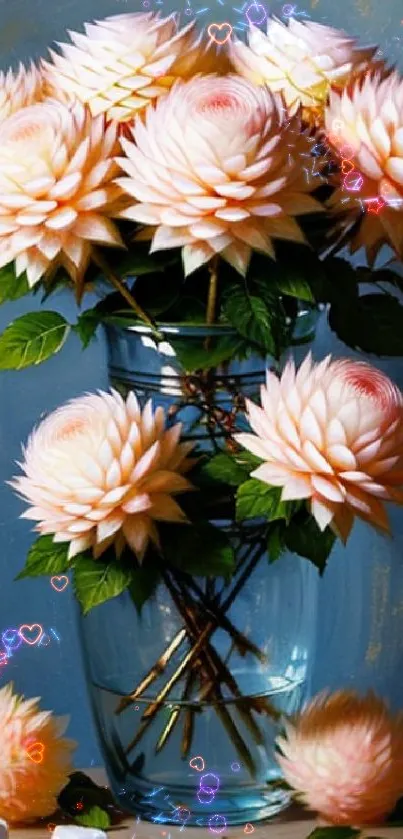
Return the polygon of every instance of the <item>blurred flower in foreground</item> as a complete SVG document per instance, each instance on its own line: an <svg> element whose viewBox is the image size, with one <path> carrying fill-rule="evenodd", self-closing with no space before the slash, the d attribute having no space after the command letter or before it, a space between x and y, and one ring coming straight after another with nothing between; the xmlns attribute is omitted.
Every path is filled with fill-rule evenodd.
<svg viewBox="0 0 403 839"><path fill-rule="evenodd" d="M364 178L363 186L358 195L338 189L333 195L329 204L333 211L345 213L346 223L350 223L361 214L364 203L378 200L382 207L380 211L365 213L361 225L349 243L350 251L355 252L361 247L365 247L369 261L373 263L382 245L387 244L394 249L399 258L403 258L403 81L395 71L386 77L381 71L367 74L347 87L341 94L332 91L325 115L326 130L329 141L342 157L347 157Z"/></svg>
<svg viewBox="0 0 403 839"><path fill-rule="evenodd" d="M57 97L59 92L72 95L89 106L93 115L106 114L107 118L122 122L129 120L149 103L168 91L177 77L185 77L194 70L195 64L210 55L214 58L216 51L203 49L201 45L201 36L197 36L194 21L178 31L175 15L161 19L157 13L128 13L111 16L103 20L85 24L85 34L69 32L72 44L59 44L61 55L51 50L52 63L43 62L43 68L53 96ZM202 64L197 70L205 69Z"/></svg>
<svg viewBox="0 0 403 839"><path fill-rule="evenodd" d="M127 542L141 561L150 540L159 545L155 521L186 522L186 516L172 496L193 488L183 475L194 463L187 456L194 444L180 443L181 423L165 431L165 415L161 406L154 411L149 401L142 411L132 391L126 401L115 391L75 399L58 409L46 418L31 435L24 453L23 469L25 476L14 479L11 484L21 496L32 504L23 517L39 522L35 529L42 534L54 534L54 542L70 542L69 557L90 548L96 558L114 543L119 555Z"/></svg>
<svg viewBox="0 0 403 839"><path fill-rule="evenodd" d="M313 699L293 723L285 722L285 735L276 739L282 754L276 756L286 780L296 791L300 800L310 809L317 811L327 822L357 826L381 822L393 809L398 799L403 793L403 713L391 714L383 701L370 693L365 698L348 691L339 691L330 696L321 694Z"/></svg>
<svg viewBox="0 0 403 839"><path fill-rule="evenodd" d="M117 149L116 125L112 124L105 128L103 116L93 119L88 110L79 101L67 105L51 99L22 109L0 124L0 267L15 260L17 276L26 271L30 287L62 264L72 279L80 287L93 250L93 244L122 245L117 228L109 218L123 205L117 201L122 193L113 181L117 169L114 159Z"/></svg>
<svg viewBox="0 0 403 839"><path fill-rule="evenodd" d="M251 475L270 485L283 487L282 496L283 500L306 499L310 504L311 512L322 531L328 525L346 542L356 515L387 532L389 528L384 502L390 499L403 505L403 395L388 377L368 364L345 359L332 361L330 356L315 364L309 354L296 373L293 361L288 362L279 380L274 373L268 372L266 387L261 390L262 408L247 401L247 415L254 434L244 433L236 435L236 440L264 461Z"/></svg>
<svg viewBox="0 0 403 839"><path fill-rule="evenodd" d="M21 63L16 73L10 69L5 73L0 71L0 123L21 108L35 103L39 101L43 98L43 78L41 72L32 62L30 68L25 68Z"/></svg>
<svg viewBox="0 0 403 839"><path fill-rule="evenodd" d="M311 158L312 139L302 130L299 116L290 119L280 95L272 95L267 88L259 88L237 75L196 76L186 83L177 82L168 95L147 110L145 125L138 117L132 131L134 143L123 138L122 145L127 156L117 160L127 175L116 182L136 201L120 215L148 226L139 236L152 240L151 251L183 246L184 273L189 274L218 254L242 274L246 274L252 251L256 250L274 257L273 237L303 242L305 238L294 216L323 210L322 205L310 195L318 186L315 158ZM308 170L301 166L301 155L310 158Z"/></svg>
<svg viewBox="0 0 403 839"><path fill-rule="evenodd" d="M267 84L271 90L283 93L287 105L293 112L302 104L305 118L320 122L331 85L341 89L354 72L362 71L376 51L376 47L358 47L356 40L342 31L314 22L301 22L292 17L287 25L272 17L267 23L267 35L255 26L250 27L247 45L238 39L230 46L230 55L234 68L242 75L258 85Z"/></svg>
<svg viewBox="0 0 403 839"><path fill-rule="evenodd" d="M73 771L72 758L75 742L62 738L68 721L52 716L51 712L40 711L38 707L39 698L27 700L13 692L13 686L11 683L0 689L0 817L9 822L27 821L51 815L57 808L57 797L68 781L69 774Z"/></svg>

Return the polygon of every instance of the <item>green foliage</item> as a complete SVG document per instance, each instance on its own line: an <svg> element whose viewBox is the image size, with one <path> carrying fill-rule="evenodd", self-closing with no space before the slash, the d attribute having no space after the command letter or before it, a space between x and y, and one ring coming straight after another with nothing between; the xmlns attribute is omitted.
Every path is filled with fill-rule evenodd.
<svg viewBox="0 0 403 839"><path fill-rule="evenodd" d="M214 481L236 487L243 483L248 474L247 466L229 454L222 452L209 459L201 468L202 477L205 475Z"/></svg>
<svg viewBox="0 0 403 839"><path fill-rule="evenodd" d="M38 538L31 547L28 553L25 566L21 572L17 575L16 580L30 577L34 577L44 575L58 575L70 570L70 565L68 559L68 543L54 543L52 535L46 535Z"/></svg>
<svg viewBox="0 0 403 839"><path fill-rule="evenodd" d="M143 564L133 568L131 576L131 581L129 587L129 592L139 614L140 614L144 603L149 600L154 593L160 580L160 574L157 562L153 561L152 557L148 555ZM132 556L132 561L134 564L134 559Z"/></svg>
<svg viewBox="0 0 403 839"><path fill-rule="evenodd" d="M197 522L188 527L182 525L166 527L162 539L164 558L173 566L184 572L203 577L223 577L226 581L230 579L235 569L235 555L227 534L207 522Z"/></svg>
<svg viewBox="0 0 403 839"><path fill-rule="evenodd" d="M267 544L268 558L270 563L277 561L284 552L286 548L285 539L286 528L285 523L281 521L278 521L268 527Z"/></svg>
<svg viewBox="0 0 403 839"><path fill-rule="evenodd" d="M327 527L324 531L320 530L314 518L305 510L300 510L292 519L288 527L285 532L285 545L288 550L308 559L318 568L321 576L325 569L327 561L337 536Z"/></svg>
<svg viewBox="0 0 403 839"><path fill-rule="evenodd" d="M75 561L73 583L74 591L85 615L94 607L121 594L130 584L132 580L132 569L127 567L120 561L115 558L111 548L109 559L103 560L82 555Z"/></svg>
<svg viewBox="0 0 403 839"><path fill-rule="evenodd" d="M272 325L272 314L264 298L250 292L246 284L238 283L228 289L224 302L223 311L225 316L231 325L246 339L265 349L271 355L276 355L276 348Z"/></svg>
<svg viewBox="0 0 403 839"><path fill-rule="evenodd" d="M137 243L129 251L116 253L114 263L114 270L119 277L138 277L163 272L170 266L176 264L179 272L181 270L180 255L178 251L172 250L150 254L149 251L149 244L144 245Z"/></svg>
<svg viewBox="0 0 403 839"><path fill-rule="evenodd" d="M281 494L281 488L270 486L255 478L251 478L243 483L238 488L236 499L236 517L237 521L262 517L266 518L269 521L275 521L281 519L288 520L290 516L292 509L289 502L283 502L280 500Z"/></svg>
<svg viewBox="0 0 403 839"><path fill-rule="evenodd" d="M369 294L358 297L353 301L349 301L348 305L341 299L331 306L329 314L329 325L341 340L350 347L381 356L399 356L403 354L403 307L395 297L384 293L379 294Z"/></svg>
<svg viewBox="0 0 403 839"><path fill-rule="evenodd" d="M0 269L0 304L9 301L16 300L29 293L31 290L28 284L26 273L24 271L18 278L15 272L14 263L10 263Z"/></svg>
<svg viewBox="0 0 403 839"><path fill-rule="evenodd" d="M61 349L70 331L71 327L60 314L50 311L40 311L26 314L18 318L9 325L0 337L0 369L21 369L33 365L37 365L46 360Z"/></svg>
<svg viewBox="0 0 403 839"><path fill-rule="evenodd" d="M103 830L107 829L111 824L111 820L107 811L97 806L93 806L87 811L75 816L74 819L76 823L82 826L96 828Z"/></svg>
<svg viewBox="0 0 403 839"><path fill-rule="evenodd" d="M68 817L72 817L78 824L106 829L110 826L111 820L107 808L114 804L112 796L109 790L96 784L82 772L76 771L69 776L69 781L58 796L58 804L62 812Z"/></svg>
<svg viewBox="0 0 403 839"><path fill-rule="evenodd" d="M352 839L361 835L361 831L357 829L347 826L343 827L335 826L330 826L328 827L319 827L309 834L308 839Z"/></svg>
<svg viewBox="0 0 403 839"><path fill-rule="evenodd" d="M216 366L228 360L236 357L245 342L238 336L234 336L218 337L212 336L207 345L206 339L197 339L185 338L169 339L174 349L178 359L185 372L190 373L203 369L208 369Z"/></svg>

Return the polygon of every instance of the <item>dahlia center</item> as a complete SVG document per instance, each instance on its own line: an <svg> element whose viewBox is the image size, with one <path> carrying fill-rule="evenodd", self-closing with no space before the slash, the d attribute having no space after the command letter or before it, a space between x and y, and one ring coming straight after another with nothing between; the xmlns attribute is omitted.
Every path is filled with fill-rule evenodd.
<svg viewBox="0 0 403 839"><path fill-rule="evenodd" d="M62 441L67 441L82 433L86 429L87 425L87 421L83 418L74 417L65 422L62 426L56 433L57 440Z"/></svg>
<svg viewBox="0 0 403 839"><path fill-rule="evenodd" d="M228 93L218 92L216 93L212 93L201 100L198 106L198 110L203 113L207 111L214 111L218 112L223 111L231 111L239 107L239 101L235 96Z"/></svg>
<svg viewBox="0 0 403 839"><path fill-rule="evenodd" d="M354 369L349 371L346 378L348 383L360 394L366 396L374 402L383 413L393 413L397 409L395 392L391 392L391 390L381 373L377 375L372 371Z"/></svg>

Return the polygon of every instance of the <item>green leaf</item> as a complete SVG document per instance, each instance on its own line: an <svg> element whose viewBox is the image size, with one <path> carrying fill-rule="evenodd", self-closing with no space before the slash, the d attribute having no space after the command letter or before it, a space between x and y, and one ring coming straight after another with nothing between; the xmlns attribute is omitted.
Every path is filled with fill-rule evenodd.
<svg viewBox="0 0 403 839"><path fill-rule="evenodd" d="M77 323L73 325L73 329L79 336L82 342L84 350L86 349L95 336L98 327L102 321L102 315L97 305L94 308L86 310L80 314L77 320Z"/></svg>
<svg viewBox="0 0 403 839"><path fill-rule="evenodd" d="M288 550L308 559L319 569L321 576L325 569L327 560L330 554L337 537L328 527L323 531L320 530L314 518L303 509L293 517L285 533L285 543Z"/></svg>
<svg viewBox="0 0 403 839"><path fill-rule="evenodd" d="M242 346L244 342L237 336L228 336L216 339L213 335L207 348L204 340L196 339L169 339L170 343L173 347L180 363L186 372L191 373L201 369L209 369L235 357Z"/></svg>
<svg viewBox="0 0 403 839"><path fill-rule="evenodd" d="M71 327L61 315L55 312L47 311L40 311L26 314L18 318L9 325L0 337L0 369L22 369L31 365L37 365L46 360L61 349L70 331Z"/></svg>
<svg viewBox="0 0 403 839"><path fill-rule="evenodd" d="M79 825L101 829L107 829L111 824L111 819L107 811L97 806L93 806L86 812L74 816L74 819Z"/></svg>
<svg viewBox="0 0 403 839"><path fill-rule="evenodd" d="M236 517L237 521L248 519L263 517L270 521L281 519L287 520L291 514L291 510L289 502L283 502L280 500L282 488L270 486L255 478L251 478L238 487L236 502Z"/></svg>
<svg viewBox="0 0 403 839"><path fill-rule="evenodd" d="M225 532L206 522L201 522L190 526L174 526L167 528L163 544L164 555L169 563L184 572L203 577L222 577L229 580L235 569L235 555L229 539Z"/></svg>
<svg viewBox="0 0 403 839"><path fill-rule="evenodd" d="M268 558L270 563L277 561L281 556L285 550L285 527L283 522L276 522L269 527L267 541Z"/></svg>
<svg viewBox="0 0 403 839"><path fill-rule="evenodd" d="M0 305L6 301L17 300L31 291L31 290L28 284L26 273L24 272L17 278L14 267L14 263L10 263L1 269L0 270Z"/></svg>
<svg viewBox="0 0 403 839"><path fill-rule="evenodd" d="M387 294L369 294L358 298L351 306L351 301L345 303L340 300L330 308L329 317L329 324L331 328L344 343L353 348L381 356L398 356L403 355L403 307L395 297Z"/></svg>
<svg viewBox="0 0 403 839"><path fill-rule="evenodd" d="M121 277L131 276L132 277L138 277L142 275L152 274L156 272L163 272L167 267L176 263L180 266L180 258L177 252L171 250L152 254L148 253L148 246L145 248L137 244L135 248L127 252L123 253L122 257L115 263L116 267L116 273Z"/></svg>
<svg viewBox="0 0 403 839"><path fill-rule="evenodd" d="M212 457L208 462L203 465L201 470L202 474L206 475L213 480L233 486L238 486L244 482L248 473L247 468L234 457L223 452Z"/></svg>
<svg viewBox="0 0 403 839"><path fill-rule="evenodd" d="M272 328L272 317L265 300L261 297L249 292L245 285L235 283L227 292L224 302L223 311L230 324L246 339L257 344L262 347L269 353L274 355L276 351Z"/></svg>
<svg viewBox="0 0 403 839"><path fill-rule="evenodd" d="M284 272L284 274L277 282L277 286L278 290L287 295L308 302L316 302L310 286L306 279L297 275L299 273L288 270Z"/></svg>
<svg viewBox="0 0 403 839"><path fill-rule="evenodd" d="M351 827L328 826L330 827L320 827L311 832L307 838L308 839L353 839L351 838L360 836L361 831Z"/></svg>
<svg viewBox="0 0 403 839"><path fill-rule="evenodd" d="M121 594L130 584L132 580L132 569L125 567L118 559L112 559L108 562L83 556L75 563L73 585L75 593L85 615L94 607Z"/></svg>
<svg viewBox="0 0 403 839"><path fill-rule="evenodd" d="M160 573L157 564L152 561L151 557L147 557L146 561L141 566L133 568L132 575L132 579L129 586L129 592L139 614L140 614L144 604L152 596L156 589L160 580Z"/></svg>
<svg viewBox="0 0 403 839"><path fill-rule="evenodd" d="M70 565L68 559L68 543L54 543L52 535L40 536L29 550L25 566L21 572L17 575L16 580L30 577L34 577L44 575L58 575L70 570Z"/></svg>

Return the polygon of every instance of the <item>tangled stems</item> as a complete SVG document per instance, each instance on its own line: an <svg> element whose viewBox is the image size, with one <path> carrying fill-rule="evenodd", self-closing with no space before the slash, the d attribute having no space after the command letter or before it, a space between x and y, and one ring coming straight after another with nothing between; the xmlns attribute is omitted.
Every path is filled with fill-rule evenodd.
<svg viewBox="0 0 403 839"><path fill-rule="evenodd" d="M126 754L130 753L139 743L152 721L164 706L164 702L180 679L185 678L185 686L179 703L174 704L155 747L156 754L164 747L180 719L184 718L181 749L183 758L189 754L192 744L195 714L200 710L200 702L211 703L245 767L247 767L252 777L256 775L256 767L250 751L227 707L227 701L221 688L225 686L232 696L230 700L237 714L257 745L264 744L263 735L252 713L263 713L277 721L280 715L266 697L251 697L243 695L227 664L210 641L217 627L231 635L231 649L236 647L243 656L248 652L264 663L266 655L233 625L226 613L250 577L262 555L263 545L260 539L239 564L237 580L223 602L219 602L220 598L204 592L191 577L166 566L161 567L162 578L177 611L183 621L183 625L147 674L130 695L123 698L115 712L121 713L141 696L154 681L163 674L174 654L187 639L190 647L155 699L149 702L142 716L138 731L126 749ZM199 689L194 697L196 685Z"/></svg>

